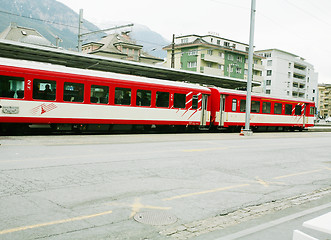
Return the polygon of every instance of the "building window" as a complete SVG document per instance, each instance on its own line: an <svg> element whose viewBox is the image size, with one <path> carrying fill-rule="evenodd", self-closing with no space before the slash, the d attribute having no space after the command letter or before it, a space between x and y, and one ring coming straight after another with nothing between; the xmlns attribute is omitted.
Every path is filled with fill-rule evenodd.
<svg viewBox="0 0 331 240"><path fill-rule="evenodd" d="M187 65L188 68L196 68L197 66L197 62L188 62Z"/></svg>
<svg viewBox="0 0 331 240"><path fill-rule="evenodd" d="M220 45L220 40L217 40L217 44Z"/></svg>
<svg viewBox="0 0 331 240"><path fill-rule="evenodd" d="M315 89L313 89L313 93L315 93Z"/></svg>
<svg viewBox="0 0 331 240"><path fill-rule="evenodd" d="M188 38L183 38L182 40L181 38L181 43L188 43Z"/></svg>
<svg viewBox="0 0 331 240"><path fill-rule="evenodd" d="M267 76L271 76L272 74L272 70L267 70Z"/></svg>
<svg viewBox="0 0 331 240"><path fill-rule="evenodd" d="M271 85L271 80L266 80L266 85L269 85L267 86Z"/></svg>
<svg viewBox="0 0 331 240"><path fill-rule="evenodd" d="M236 69L236 73L240 74L241 72L242 74L242 69L237 67Z"/></svg>
<svg viewBox="0 0 331 240"><path fill-rule="evenodd" d="M289 62L288 67L289 68L291 68L291 62Z"/></svg>
<svg viewBox="0 0 331 240"><path fill-rule="evenodd" d="M228 55L228 60L233 61L233 55L231 54Z"/></svg>
<svg viewBox="0 0 331 240"><path fill-rule="evenodd" d="M237 60L238 62L242 62L242 56L237 56Z"/></svg>
<svg viewBox="0 0 331 240"><path fill-rule="evenodd" d="M208 62L207 64L207 68L208 67L212 68L212 63Z"/></svg>
<svg viewBox="0 0 331 240"><path fill-rule="evenodd" d="M271 53L266 53L265 52L264 57L268 58L266 57L271 57Z"/></svg>
<svg viewBox="0 0 331 240"><path fill-rule="evenodd" d="M267 60L267 66L272 66L272 60Z"/></svg>
<svg viewBox="0 0 331 240"><path fill-rule="evenodd" d="M228 42L224 42L224 46L226 47L230 47L230 43Z"/></svg>
<svg viewBox="0 0 331 240"><path fill-rule="evenodd" d="M291 72L288 72L288 78L291 78Z"/></svg>
<svg viewBox="0 0 331 240"><path fill-rule="evenodd" d="M190 56L194 55L194 56L198 55L198 50L194 49L196 50L192 50L188 52L189 57Z"/></svg>
<svg viewBox="0 0 331 240"><path fill-rule="evenodd" d="M247 53L249 51L249 47L247 47L245 49Z"/></svg>
<svg viewBox="0 0 331 240"><path fill-rule="evenodd" d="M207 50L207 54L209 55L213 55L213 50Z"/></svg>
<svg viewBox="0 0 331 240"><path fill-rule="evenodd" d="M271 94L271 90L269 88L267 91L266 89L266 94Z"/></svg>
<svg viewBox="0 0 331 240"><path fill-rule="evenodd" d="M219 52L219 57L224 58L224 53L223 52Z"/></svg>

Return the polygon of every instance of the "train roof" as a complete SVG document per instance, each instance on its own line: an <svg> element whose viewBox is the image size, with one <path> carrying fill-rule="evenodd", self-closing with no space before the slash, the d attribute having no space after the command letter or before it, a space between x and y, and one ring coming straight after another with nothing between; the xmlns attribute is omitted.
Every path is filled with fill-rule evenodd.
<svg viewBox="0 0 331 240"><path fill-rule="evenodd" d="M312 103L314 103L314 101L311 101L307 99L298 98L288 97L279 96L267 94L262 93L258 93L252 92L251 95L253 97L257 97L273 99L284 100L299 102ZM213 88L216 89L222 93L228 94L245 95L246 97L246 91L229 89L221 88Z"/></svg>
<svg viewBox="0 0 331 240"><path fill-rule="evenodd" d="M65 73L69 74L90 76L94 77L109 78L113 79L126 81L160 85L164 86L168 86L194 89L206 92L210 92L210 89L197 84L188 83L163 80L138 76L123 74L108 72L93 70L72 68L61 65L57 65L49 63L38 62L25 60L20 60L4 58L0 58L0 65L38 70L47 71L51 71L61 73Z"/></svg>

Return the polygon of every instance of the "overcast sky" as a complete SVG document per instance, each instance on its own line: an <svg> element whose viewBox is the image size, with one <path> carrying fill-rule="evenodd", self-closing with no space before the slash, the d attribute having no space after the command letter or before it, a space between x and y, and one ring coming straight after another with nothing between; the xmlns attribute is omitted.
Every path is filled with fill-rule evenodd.
<svg viewBox="0 0 331 240"><path fill-rule="evenodd" d="M78 13L80 8L84 10L84 18L97 25L111 21L122 21L142 24L157 32L170 41L173 35L192 34L203 35L213 31L221 37L249 44L250 10L251 0L168 0L164 1L150 0L127 0L123 1L105 0L58 0L71 8ZM315 66L315 71L319 73L319 83L331 83L331 0L256 0L256 12L254 44L257 50L276 48L298 55Z"/></svg>

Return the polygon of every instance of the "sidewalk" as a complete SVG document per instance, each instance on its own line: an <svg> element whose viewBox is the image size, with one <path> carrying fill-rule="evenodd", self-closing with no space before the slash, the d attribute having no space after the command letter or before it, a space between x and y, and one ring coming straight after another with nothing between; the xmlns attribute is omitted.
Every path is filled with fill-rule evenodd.
<svg viewBox="0 0 331 240"><path fill-rule="evenodd" d="M331 211L331 196L329 195L317 200L311 202L277 212L260 218L218 231L199 236L194 240L230 240L234 239L247 240L292 240L294 230L298 230L318 239L322 240L327 239L331 239L331 235L306 228L302 226L303 222L307 221L327 213Z"/></svg>

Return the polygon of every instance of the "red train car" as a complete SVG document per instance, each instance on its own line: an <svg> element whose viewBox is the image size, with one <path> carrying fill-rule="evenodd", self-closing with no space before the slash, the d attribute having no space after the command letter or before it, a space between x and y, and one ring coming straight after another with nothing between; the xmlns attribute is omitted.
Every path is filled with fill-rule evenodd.
<svg viewBox="0 0 331 240"><path fill-rule="evenodd" d="M208 98L211 93L210 89L197 85L178 82L160 80L120 74L70 68L62 66L26 61L0 58L0 125L3 132L20 127L49 127L55 130L89 130L93 131L97 130L108 131L120 129L144 128L174 126L180 128L196 127L209 125L210 113L210 103L207 107Z"/></svg>
<svg viewBox="0 0 331 240"><path fill-rule="evenodd" d="M219 129L223 128L232 129L238 129L244 125L245 120L246 92L219 88L208 88L193 84L169 81L119 74L71 68L49 64L27 61L0 58L0 131L6 132L20 128L28 128L43 127L61 131L89 131L142 130L156 128L167 130L183 130L203 128ZM265 130L301 130L314 125L314 102L290 98L282 99L272 97L268 95L252 94L251 117L250 124L253 130L259 128Z"/></svg>
<svg viewBox="0 0 331 240"><path fill-rule="evenodd" d="M254 131L255 129L272 130L302 130L308 127L314 126L315 102L294 98L276 98L269 95L252 93L251 104L250 125ZM211 98L212 103L211 114L211 118L212 126L219 128L230 128L237 129L243 127L245 124L246 96L246 92L241 91L217 88L211 88L212 93Z"/></svg>

